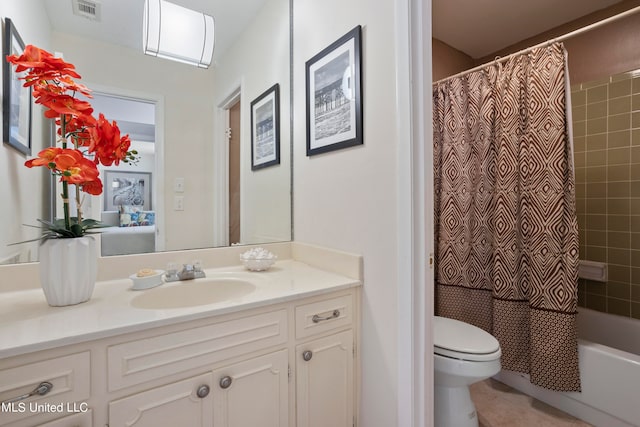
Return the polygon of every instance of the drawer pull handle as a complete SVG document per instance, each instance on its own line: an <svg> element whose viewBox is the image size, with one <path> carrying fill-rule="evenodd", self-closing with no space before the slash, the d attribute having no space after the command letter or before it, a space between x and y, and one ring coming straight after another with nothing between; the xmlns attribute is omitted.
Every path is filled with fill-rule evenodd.
<svg viewBox="0 0 640 427"><path fill-rule="evenodd" d="M196 393L199 398L203 398L207 397L210 391L210 389L208 385L202 385L200 386L199 386Z"/></svg>
<svg viewBox="0 0 640 427"><path fill-rule="evenodd" d="M226 389L230 387L232 383L232 378L229 376L225 376L221 378L219 384L222 389Z"/></svg>
<svg viewBox="0 0 640 427"><path fill-rule="evenodd" d="M339 317L340 315L340 311L336 309L336 310L333 311L331 315L323 317L318 315L317 314L312 317L312 321L315 323L320 323L318 322L334 319Z"/></svg>
<svg viewBox="0 0 640 427"><path fill-rule="evenodd" d="M27 399L32 396L37 395L43 396L47 394L53 388L53 384L49 382L45 381L40 383L36 388L29 393L1 402L3 404L12 403Z"/></svg>
<svg viewBox="0 0 640 427"><path fill-rule="evenodd" d="M311 360L313 356L313 352L309 350L302 352L303 361L309 361Z"/></svg>

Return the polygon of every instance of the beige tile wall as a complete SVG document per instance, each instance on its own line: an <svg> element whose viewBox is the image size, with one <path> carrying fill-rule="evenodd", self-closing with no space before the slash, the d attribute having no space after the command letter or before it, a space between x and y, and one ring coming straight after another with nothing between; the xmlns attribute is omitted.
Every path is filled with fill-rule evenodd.
<svg viewBox="0 0 640 427"><path fill-rule="evenodd" d="M577 210L580 236L580 259L607 262L609 278L607 283L579 280L579 305L601 311L640 319L640 70L632 72L612 76L608 79L576 85L572 89L572 104L576 181Z"/></svg>

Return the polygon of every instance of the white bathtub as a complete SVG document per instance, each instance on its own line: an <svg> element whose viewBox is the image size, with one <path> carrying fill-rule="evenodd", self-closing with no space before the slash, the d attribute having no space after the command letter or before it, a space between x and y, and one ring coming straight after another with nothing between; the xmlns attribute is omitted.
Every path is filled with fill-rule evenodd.
<svg viewBox="0 0 640 427"><path fill-rule="evenodd" d="M563 393L551 391L532 385L526 375L509 371L502 371L494 378L512 387L562 410L598 427L640 427L640 320L632 319L580 308L578 316L579 350L582 393Z"/></svg>

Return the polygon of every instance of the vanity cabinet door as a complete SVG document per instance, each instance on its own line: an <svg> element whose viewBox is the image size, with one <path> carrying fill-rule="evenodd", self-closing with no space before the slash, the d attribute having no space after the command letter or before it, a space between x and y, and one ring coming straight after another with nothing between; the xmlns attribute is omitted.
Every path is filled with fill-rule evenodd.
<svg viewBox="0 0 640 427"><path fill-rule="evenodd" d="M348 330L343 332L302 344L296 347L296 371L297 427L352 427L354 423L354 373L353 330Z"/></svg>
<svg viewBox="0 0 640 427"><path fill-rule="evenodd" d="M91 358L89 350L77 353L51 358L0 370L0 426L40 426L53 419L65 415L71 415L78 411L88 409L85 402L90 397L91 389Z"/></svg>
<svg viewBox="0 0 640 427"><path fill-rule="evenodd" d="M109 427L134 427L181 426L202 426L211 427L213 422L213 400L211 390L213 384L212 375L208 373L130 396L119 400L114 401L109 404Z"/></svg>
<svg viewBox="0 0 640 427"><path fill-rule="evenodd" d="M89 411L73 415L72 415L59 419L43 424L39 424L40 427L92 427L92 414L91 410L87 410Z"/></svg>
<svg viewBox="0 0 640 427"><path fill-rule="evenodd" d="M214 408L214 427L247 427L251 426L270 427L288 427L288 353L286 349L214 370L214 386L213 390Z"/></svg>

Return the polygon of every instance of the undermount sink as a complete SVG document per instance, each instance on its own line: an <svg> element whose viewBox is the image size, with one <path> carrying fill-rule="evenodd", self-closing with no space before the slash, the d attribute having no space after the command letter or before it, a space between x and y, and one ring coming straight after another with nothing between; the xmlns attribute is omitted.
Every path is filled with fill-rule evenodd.
<svg viewBox="0 0 640 427"><path fill-rule="evenodd" d="M166 309L185 308L222 302L247 295L256 289L255 285L245 280L233 277L220 277L216 278L205 278L173 283L145 291L131 300L131 305L138 308L149 309Z"/></svg>

